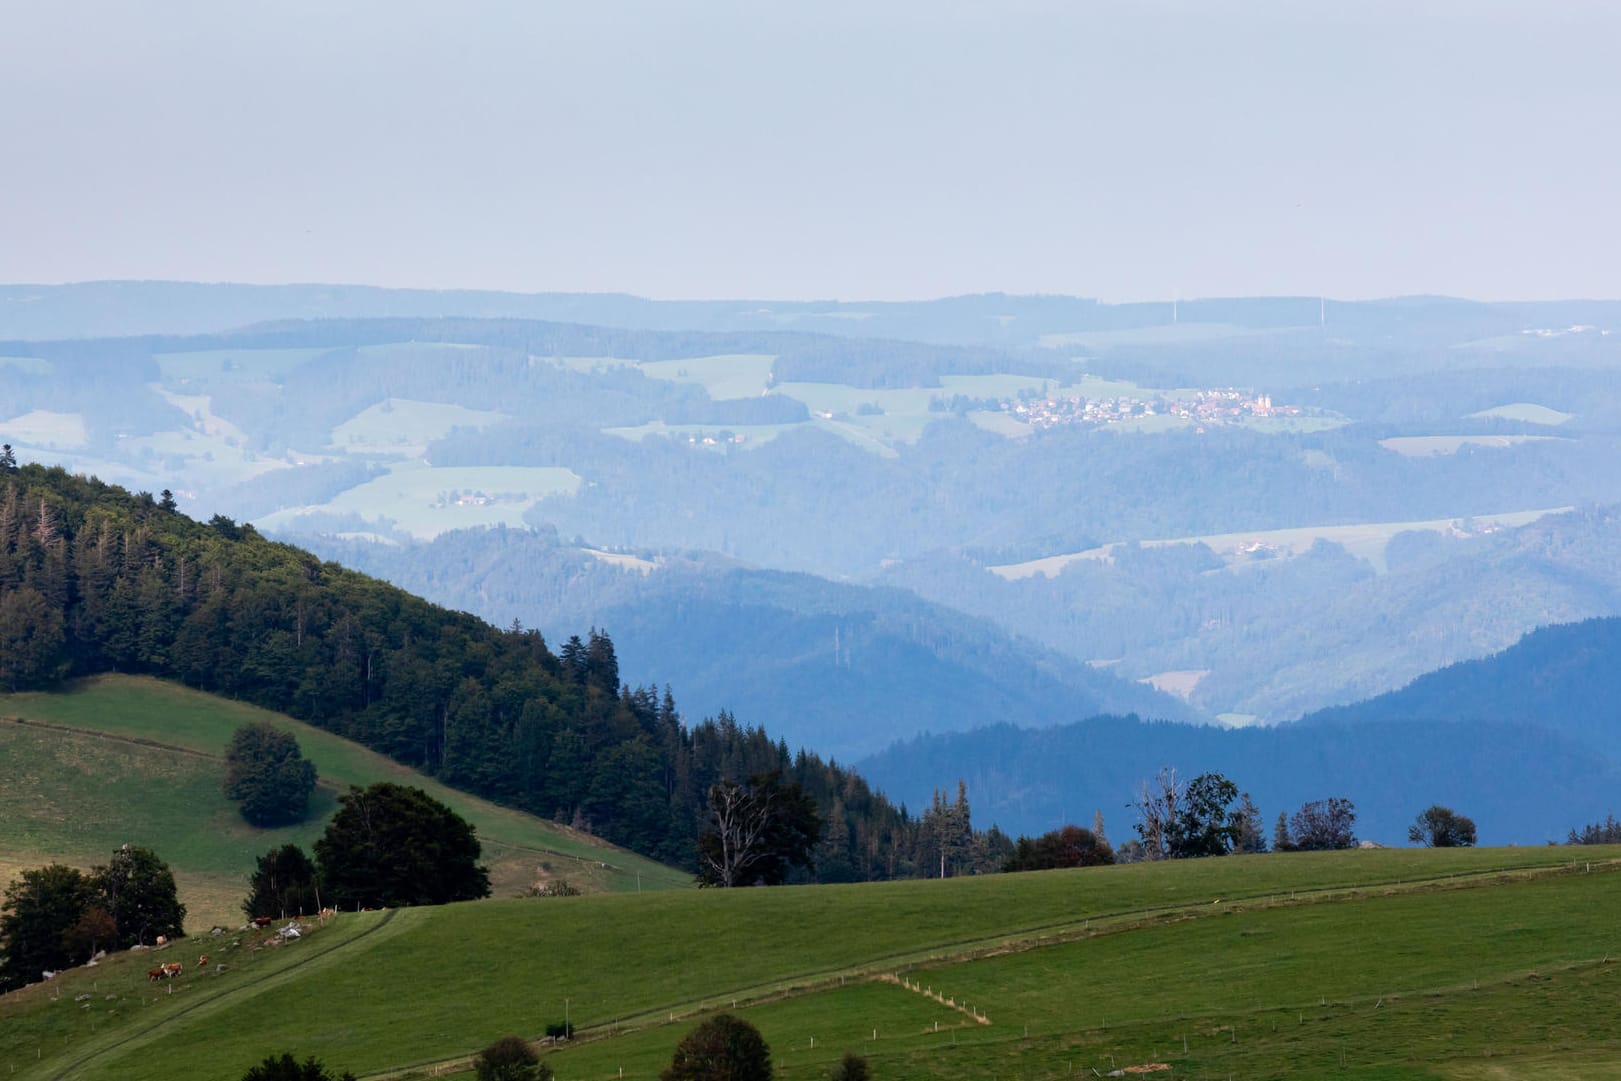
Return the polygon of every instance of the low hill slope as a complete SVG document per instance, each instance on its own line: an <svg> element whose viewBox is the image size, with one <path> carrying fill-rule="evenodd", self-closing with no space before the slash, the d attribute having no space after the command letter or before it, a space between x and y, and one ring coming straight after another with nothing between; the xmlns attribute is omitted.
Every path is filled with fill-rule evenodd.
<svg viewBox="0 0 1621 1081"><path fill-rule="evenodd" d="M123 955L0 999L0 1057L19 1064L19 1081L52 1078L186 1081L238 1076L249 1064L284 1048L372 1078L457 1075L476 1048L507 1032L533 1037L566 1014L583 1038L550 1059L560 1077L653 1077L698 1014L734 1008L763 1026L784 1078L821 1077L846 1049L874 1055L882 1077L1047 1077L1121 1064L1176 1058L1180 1077L1225 1076L1235 1056L1255 1055L1246 1076L1303 1076L1343 1052L1425 1062L1479 1054L1489 1039L1503 1050L1551 1050L1547 1032L1526 1033L1520 1015L1561 1008L1572 1023L1553 1048L1584 1055L1609 1047L1608 1026L1585 1026L1613 1001L1604 955L1621 951L1609 909L1620 849L1541 849L1293 854L919 882L504 901L342 916L293 943L258 950L251 936L216 938L209 967L157 990L146 983L147 957ZM1472 984L1485 993L1439 1045L1384 1018L1471 1005L1459 997Z"/></svg>
<svg viewBox="0 0 1621 1081"><path fill-rule="evenodd" d="M1373 721L1409 721L1451 718L1482 722L1514 721L1534 724L1587 744L1616 760L1621 754L1621 618L1604 618L1537 629L1509 648L1487 658L1455 664L1421 677L1402 689L1351 705L1323 710L1303 717L1303 723L1365 723Z"/></svg>
<svg viewBox="0 0 1621 1081"><path fill-rule="evenodd" d="M336 807L336 796L349 787L387 780L421 787L475 824L496 896L512 896L539 880L564 878L585 891L653 889L687 885L691 876L604 843L584 833L470 796L331 733L266 710L144 677L106 676L80 681L65 692L0 695L0 756L6 763L7 784L0 786L0 873L57 860L84 867L100 861L126 840L153 848L175 868L192 931L239 922L245 880L257 857L274 846L293 841L308 849ZM306 822L270 830L249 826L222 793L223 753L236 727L257 720L293 733L321 779Z"/></svg>

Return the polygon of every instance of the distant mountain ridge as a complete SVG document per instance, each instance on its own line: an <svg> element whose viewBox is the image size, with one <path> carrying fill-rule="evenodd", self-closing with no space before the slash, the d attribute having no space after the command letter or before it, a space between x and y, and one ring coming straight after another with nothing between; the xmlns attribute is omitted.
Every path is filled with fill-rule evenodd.
<svg viewBox="0 0 1621 1081"><path fill-rule="evenodd" d="M916 301L792 301L739 298L693 301L664 301L616 293L533 293L389 288L350 284L260 285L166 281L99 281L56 285L0 284L0 338L49 338L212 333L277 319L451 316L537 319L667 330L805 330L840 336L903 338L936 343L1034 345L1047 335L1124 331L1173 323L1172 304L1168 301L1112 303L1072 296L981 294ZM1247 330L1331 325L1340 333L1374 334L1428 327L1480 335L1515 332L1528 315L1557 328L1621 318L1621 302L1586 300L1486 303L1443 297L1410 297L1350 302L1303 296L1180 300L1174 317L1184 324L1224 324Z"/></svg>

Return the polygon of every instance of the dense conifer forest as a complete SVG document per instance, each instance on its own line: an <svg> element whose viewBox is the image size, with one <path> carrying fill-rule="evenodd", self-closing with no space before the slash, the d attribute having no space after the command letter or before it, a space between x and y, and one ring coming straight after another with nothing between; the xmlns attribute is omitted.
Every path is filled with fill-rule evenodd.
<svg viewBox="0 0 1621 1081"><path fill-rule="evenodd" d="M454 785L509 805L585 828L615 843L679 866L692 867L712 784L780 772L814 799L825 825L812 872L821 880L864 880L999 866L1008 839L972 833L963 797L916 817L871 790L859 775L724 714L691 727L683 723L669 688L625 685L607 632L571 637L554 654L539 632L516 624L505 631L259 535L253 528L220 516L201 524L176 511L171 497L136 494L52 467L6 465L0 473L0 688L53 688L73 678L109 671L154 675L277 710L344 735Z"/></svg>

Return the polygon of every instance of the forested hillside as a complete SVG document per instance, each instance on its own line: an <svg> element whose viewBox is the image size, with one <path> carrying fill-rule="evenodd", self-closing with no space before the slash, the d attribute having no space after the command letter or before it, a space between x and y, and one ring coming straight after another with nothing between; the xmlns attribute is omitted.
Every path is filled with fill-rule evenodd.
<svg viewBox="0 0 1621 1081"><path fill-rule="evenodd" d="M279 543L220 516L205 525L176 512L171 503L42 467L5 465L0 473L0 682L6 689L49 688L75 676L111 671L157 675L290 714L366 744L451 784L538 814L573 822L626 847L678 865L691 866L710 784L779 770L815 799L829 828L815 855L823 878L904 876L942 842L926 819L913 819L870 790L862 778L726 717L694 726L684 726L669 692L623 685L610 638L601 634L571 638L554 654L538 632L516 626L504 631Z"/></svg>
<svg viewBox="0 0 1621 1081"><path fill-rule="evenodd" d="M1539 629L1498 654L1477 660L1458 663L1420 677L1400 690L1351 705L1319 711L1302 719L1303 724L1415 723L1442 718L1457 718L1478 723L1507 722L1531 725L1589 745L1612 758L1621 760L1621 618L1603 618Z"/></svg>

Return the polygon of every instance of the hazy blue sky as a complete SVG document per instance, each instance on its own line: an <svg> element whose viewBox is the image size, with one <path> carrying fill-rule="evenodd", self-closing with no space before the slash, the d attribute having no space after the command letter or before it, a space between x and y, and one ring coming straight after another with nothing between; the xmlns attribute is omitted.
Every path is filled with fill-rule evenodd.
<svg viewBox="0 0 1621 1081"><path fill-rule="evenodd" d="M1064 2L547 3L540 0L0 1L0 282L47 282L118 277L635 292L655 296L905 298L993 290L1130 298L1288 292L1353 297L1432 291L1477 297L1621 296L1620 4L1539 2Z"/></svg>

